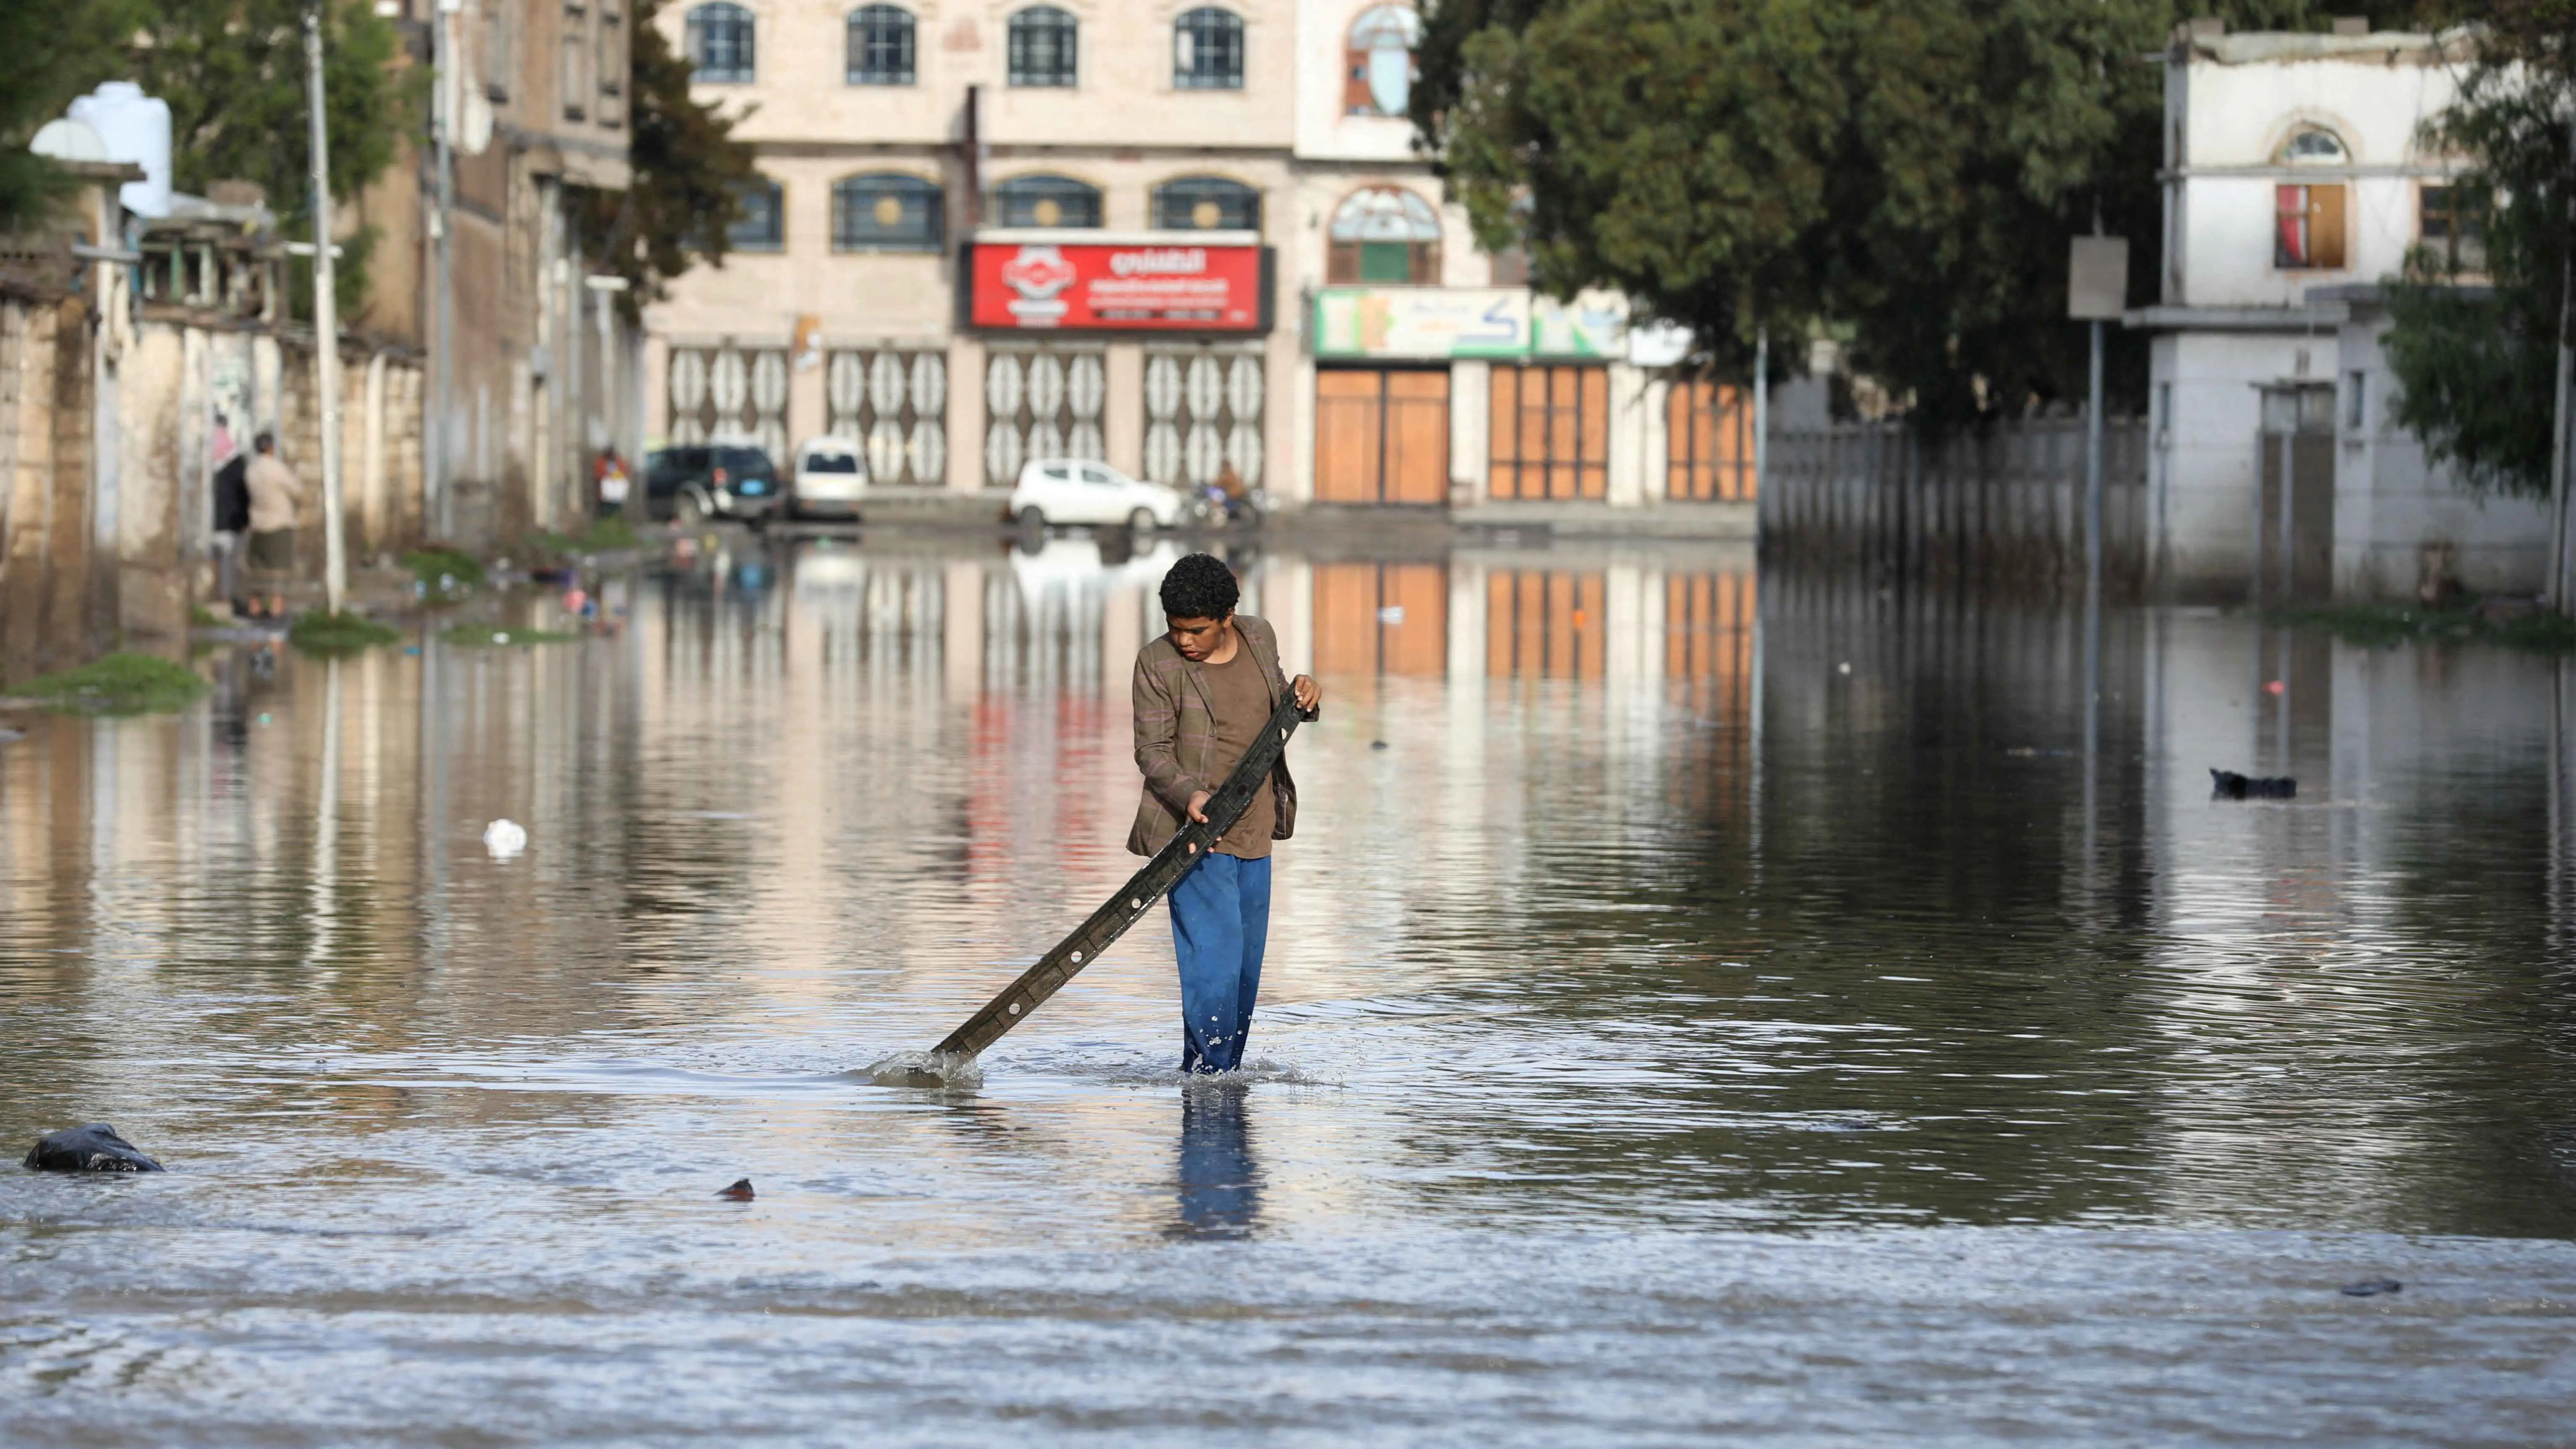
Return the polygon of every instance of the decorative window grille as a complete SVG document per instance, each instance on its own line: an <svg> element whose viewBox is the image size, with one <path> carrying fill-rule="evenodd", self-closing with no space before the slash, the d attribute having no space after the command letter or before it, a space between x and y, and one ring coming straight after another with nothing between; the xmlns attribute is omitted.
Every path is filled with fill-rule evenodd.
<svg viewBox="0 0 2576 1449"><path fill-rule="evenodd" d="M671 443L684 444L748 439L768 451L773 461L787 467L788 430L787 426L788 362L784 348L741 348L727 342L715 347L675 347L670 354L668 393Z"/></svg>
<svg viewBox="0 0 2576 1449"><path fill-rule="evenodd" d="M1188 177L1167 183L1153 190L1154 227L1167 230L1259 230L1261 225L1261 193L1242 183L1218 177Z"/></svg>
<svg viewBox="0 0 2576 1449"><path fill-rule="evenodd" d="M910 86L916 80L916 24L912 13L896 5L871 3L851 12L846 25L846 81L853 85Z"/></svg>
<svg viewBox="0 0 2576 1449"><path fill-rule="evenodd" d="M1263 466L1262 412L1265 399L1263 359L1257 354L1202 351L1149 353L1143 382L1146 411L1144 474L1149 481L1194 487L1214 482L1229 462L1247 487L1260 486Z"/></svg>
<svg viewBox="0 0 2576 1449"><path fill-rule="evenodd" d="M699 83L751 83L755 75L755 25L750 11L732 3L709 3L689 11L686 29L688 52L694 68L692 80Z"/></svg>
<svg viewBox="0 0 2576 1449"><path fill-rule="evenodd" d="M1007 39L1008 83L1015 87L1072 87L1077 83L1078 23L1072 14L1050 6L1034 6L1014 14L1008 22Z"/></svg>
<svg viewBox="0 0 2576 1449"><path fill-rule="evenodd" d="M826 370L826 395L829 412L827 432L859 441L866 457L871 485L941 486L945 483L947 460L945 413L948 377L945 353L931 350L854 349L833 351Z"/></svg>
<svg viewBox="0 0 2576 1449"><path fill-rule="evenodd" d="M996 350L988 357L984 381L988 424L985 446L986 480L994 486L1011 487L1025 461L1042 458L1106 459L1102 423L1105 388L1104 353L1097 349L1050 348L1031 350Z"/></svg>

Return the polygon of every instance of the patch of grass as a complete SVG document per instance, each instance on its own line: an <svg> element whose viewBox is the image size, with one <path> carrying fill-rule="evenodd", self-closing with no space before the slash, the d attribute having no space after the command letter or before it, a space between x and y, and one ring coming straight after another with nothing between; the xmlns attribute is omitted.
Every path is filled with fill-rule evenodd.
<svg viewBox="0 0 2576 1449"><path fill-rule="evenodd" d="M432 546L412 551L403 556L402 562L432 596L449 596L479 587L485 582L485 572L481 562L456 549Z"/></svg>
<svg viewBox="0 0 2576 1449"><path fill-rule="evenodd" d="M560 563L580 555L630 550L641 546L642 540L631 522L621 514L595 520L579 532L570 533L542 530L526 535L520 552L533 564Z"/></svg>
<svg viewBox="0 0 2576 1449"><path fill-rule="evenodd" d="M2545 609L2468 602L2446 605L2364 604L2269 610L2265 615L2266 622L2326 630L2349 642L2370 647L2389 647L2408 642L2483 643L2541 653L2576 652L2576 619Z"/></svg>
<svg viewBox="0 0 2576 1449"><path fill-rule="evenodd" d="M183 708L208 689L207 681L185 667L157 657L119 651L80 667L54 671L0 691L9 695L36 700L56 711L98 715L125 715L170 712Z"/></svg>
<svg viewBox="0 0 2576 1449"><path fill-rule="evenodd" d="M467 647L499 647L576 641L582 636L570 632L505 626L487 623L458 623L450 626L441 633L442 640L452 646Z"/></svg>
<svg viewBox="0 0 2576 1449"><path fill-rule="evenodd" d="M206 607L201 605L192 607L190 617L191 626L198 628L215 628L228 627L232 621L227 618L221 617Z"/></svg>
<svg viewBox="0 0 2576 1449"><path fill-rule="evenodd" d="M312 611L298 616L291 625L287 638L291 645L301 651L324 655L349 655L373 647L398 641L402 636L401 631L356 613Z"/></svg>

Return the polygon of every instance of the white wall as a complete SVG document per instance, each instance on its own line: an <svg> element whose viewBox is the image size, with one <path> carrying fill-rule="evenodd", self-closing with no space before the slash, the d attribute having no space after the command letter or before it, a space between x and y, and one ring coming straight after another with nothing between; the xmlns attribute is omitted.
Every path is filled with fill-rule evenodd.
<svg viewBox="0 0 2576 1449"><path fill-rule="evenodd" d="M2171 586L2186 599L2242 595L2251 573L2252 516L2258 472L2257 440L2261 418L2257 384L2309 374L2324 381L2336 357L2336 340L2330 332L2307 338L2295 334L2198 331L2157 336L2151 350L2151 384L2172 386L2167 450L2160 462L2167 471L2161 536L2151 509L2149 557L2164 557Z"/></svg>
<svg viewBox="0 0 2576 1449"><path fill-rule="evenodd" d="M2401 601L2415 597L2426 545L2449 545L2455 578L2472 593L2537 594L2546 576L2548 507L2545 499L2477 492L2462 486L2452 468L2428 465L2424 444L2395 420L2399 391L2382 347L2390 322L2377 308L2356 306L2356 319L2342 328L2339 339L2336 546L2335 570L2337 597ZM2356 374L2360 375L2361 420L2357 428L2352 418Z"/></svg>
<svg viewBox="0 0 2576 1449"><path fill-rule="evenodd" d="M2299 306L2307 287L2376 280L2398 270L2418 231L2418 190L2425 179L2440 181L2450 164L2417 145L2419 125L2449 105L2457 90L2454 74L2428 45L2399 51L2390 37L2374 48L2333 48L2334 37L2239 36L2213 54L2203 49L2168 79L2180 98L2178 152L2183 177L2177 223L2181 239L2178 273L2168 274L2166 302L2200 307ZM2286 183L2339 183L2346 186L2347 265L2337 270L2275 268L2276 186ZM2279 157L2293 131L2312 126L2333 131L2349 151L2349 165L2288 165ZM2311 58L2225 64L2220 56L2296 39L2328 52Z"/></svg>

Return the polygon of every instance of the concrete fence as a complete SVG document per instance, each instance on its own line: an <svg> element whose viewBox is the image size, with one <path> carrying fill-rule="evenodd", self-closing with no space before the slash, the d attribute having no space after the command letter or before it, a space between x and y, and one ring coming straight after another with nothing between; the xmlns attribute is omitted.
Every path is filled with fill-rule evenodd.
<svg viewBox="0 0 2576 1449"><path fill-rule="evenodd" d="M2011 593L2044 595L2082 588L2085 566L2084 499L2085 424L2080 417L2022 419L1928 443L1903 421L1855 422L1773 430L1760 506L1764 554L1783 561L1838 566L1863 565L1885 574ZM2142 420L2111 419L2104 428L2104 522L2106 587L2114 596L2136 597L2146 573L2147 429Z"/></svg>
<svg viewBox="0 0 2576 1449"><path fill-rule="evenodd" d="M319 416L311 331L209 308L134 301L119 270L69 283L0 272L0 680L83 660L120 643L183 640L194 607L221 609L215 566L211 475L229 448L248 448L258 430L275 432L281 457L305 483L307 501L299 512L299 572L318 579L323 554ZM399 549L423 536L421 367L411 354L343 340L341 413L346 542L355 560Z"/></svg>

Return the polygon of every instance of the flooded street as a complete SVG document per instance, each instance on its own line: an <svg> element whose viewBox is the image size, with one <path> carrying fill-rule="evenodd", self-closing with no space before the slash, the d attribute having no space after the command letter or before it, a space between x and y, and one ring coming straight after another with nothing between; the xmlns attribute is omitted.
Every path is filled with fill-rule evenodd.
<svg viewBox="0 0 2576 1449"><path fill-rule="evenodd" d="M172 1169L144 1178L0 1177L0 1356L13 1443L1047 1442L1178 1443L2247 1442L2524 1444L2565 1440L2576 1368L2576 669L2500 649L2361 648L2203 611L2113 611L2089 757L2081 616L1755 573L1749 550L1580 544L1245 558L1247 599L1327 697L1290 749L1303 806L1279 862L1269 960L1243 1081L1183 1084L1171 934L1160 909L991 1053L971 1092L877 1088L865 1065L936 1041L1127 878L1130 660L1160 623L1151 589L1179 550L893 537L738 549L607 586L620 635L530 648L391 647L345 661L210 655L215 694L177 718L39 721L0 751L0 1121L14 1136L106 1120ZM2292 802L2213 802L2209 769L2298 776ZM496 861L482 831L505 816L527 827L526 852Z"/></svg>

